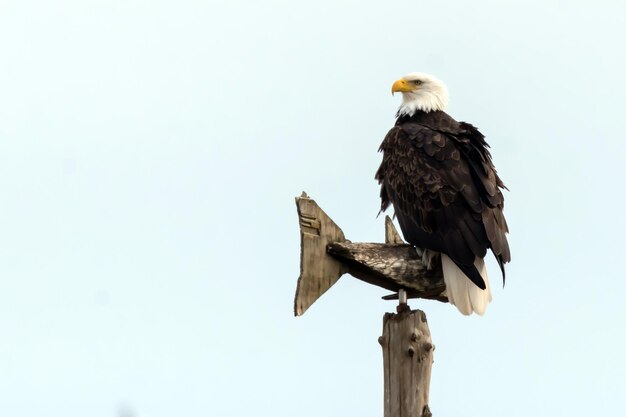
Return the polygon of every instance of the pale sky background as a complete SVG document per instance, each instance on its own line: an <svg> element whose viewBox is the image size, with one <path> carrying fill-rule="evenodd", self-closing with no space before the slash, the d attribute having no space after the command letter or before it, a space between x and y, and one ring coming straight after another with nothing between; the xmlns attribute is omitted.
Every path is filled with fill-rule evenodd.
<svg viewBox="0 0 626 417"><path fill-rule="evenodd" d="M462 316L450 305L424 301L410 303L426 311L436 347L430 404L435 417L622 415L626 383L626 276L624 269L626 146L625 141L626 7L622 1L305 1L19 1L0 1L0 413L12 417L257 417L382 416L382 355L378 344L383 314L396 306L379 298L388 292L345 276L301 318L293 318L292 304L299 268L299 238L294 198L305 189L354 241L383 241L383 217L378 218L378 187L373 178L381 157L376 151L393 120L400 98L389 95L391 82L410 71L430 72L446 82L452 94L448 113L478 126L491 144L497 169L512 192L506 194L512 256L505 289L490 259L495 299L484 318Z"/></svg>

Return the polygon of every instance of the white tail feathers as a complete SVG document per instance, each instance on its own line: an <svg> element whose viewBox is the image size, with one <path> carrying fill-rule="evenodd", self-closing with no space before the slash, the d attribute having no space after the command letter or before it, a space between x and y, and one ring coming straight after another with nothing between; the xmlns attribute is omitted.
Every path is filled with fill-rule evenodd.
<svg viewBox="0 0 626 417"><path fill-rule="evenodd" d="M475 259L474 264L480 273L486 284L486 289L483 290L476 286L457 266L447 255L441 254L442 265L444 280L446 287L446 293L450 303L456 306L459 311L465 315L471 315L473 312L479 315L484 315L487 306L492 299L491 291L484 260L478 257Z"/></svg>

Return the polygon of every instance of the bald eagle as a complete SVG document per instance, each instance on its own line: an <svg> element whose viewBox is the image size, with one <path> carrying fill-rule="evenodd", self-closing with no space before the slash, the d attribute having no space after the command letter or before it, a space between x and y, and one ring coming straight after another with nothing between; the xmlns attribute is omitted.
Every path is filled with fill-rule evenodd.
<svg viewBox="0 0 626 417"><path fill-rule="evenodd" d="M510 252L506 236L508 228L503 212L504 201L501 189L506 188L496 172L484 136L471 124L457 121L444 112L448 99L447 87L435 77L422 73L412 73L392 83L392 93L401 92L403 97L395 125L387 134L379 149L383 154L382 162L375 176L381 186L381 212L392 206L406 241L415 246L426 264L432 267L433 262L441 262L448 300L467 316L474 312L482 316L492 298L484 261L488 248L492 251L505 278L504 264L510 261Z"/></svg>

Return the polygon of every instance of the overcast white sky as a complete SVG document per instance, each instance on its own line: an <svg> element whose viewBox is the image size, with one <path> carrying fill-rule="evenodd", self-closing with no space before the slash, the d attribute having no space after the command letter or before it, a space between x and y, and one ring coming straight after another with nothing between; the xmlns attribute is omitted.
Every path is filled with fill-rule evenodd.
<svg viewBox="0 0 626 417"><path fill-rule="evenodd" d="M354 241L383 241L383 219L378 217L378 188L373 177L379 163L378 145L391 125L400 99L389 94L391 82L410 71L431 72L446 82L451 92L450 115L477 125L489 139L498 171L512 192L506 194L512 258L504 290L491 260L495 299L484 318L464 318L453 307L435 302L411 302L427 312L436 349L431 389L431 409L436 417L621 415L626 384L626 318L624 261L626 149L624 130L626 7L619 1L403 1L399 2L333 1L2 1L0 12L0 415L15 417L167 417L176 416L257 417L380 416L382 412L382 357L378 343L384 313L395 306L379 299L387 293L346 276L301 318L292 317L293 295L299 270L299 239L294 197L305 189Z"/></svg>

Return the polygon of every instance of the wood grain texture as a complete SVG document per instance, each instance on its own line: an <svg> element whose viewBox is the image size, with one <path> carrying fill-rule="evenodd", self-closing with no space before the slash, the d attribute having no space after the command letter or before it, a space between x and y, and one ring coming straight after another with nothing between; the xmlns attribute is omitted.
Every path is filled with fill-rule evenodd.
<svg viewBox="0 0 626 417"><path fill-rule="evenodd" d="M327 254L327 246L334 242L344 242L345 238L342 231L318 205L303 192L300 198L296 198L296 204L298 211L300 230L301 249L300 270L294 303L294 312L296 316L302 315L315 301L335 283L346 270L342 263Z"/></svg>
<svg viewBox="0 0 626 417"><path fill-rule="evenodd" d="M393 223L391 218L388 216L385 217L385 244L406 244L398 232Z"/></svg>
<svg viewBox="0 0 626 417"><path fill-rule="evenodd" d="M385 231L386 243L353 243L345 239L344 233L319 206L304 193L296 199L299 219L301 248L300 270L294 303L294 315L300 316L345 273L371 284L396 292L405 289L409 298L419 298L434 299L446 302L447 298L442 295L445 285L440 264L431 270L426 268L414 247L403 242L390 219L386 218ZM397 293L382 298L389 299L397 299Z"/></svg>
<svg viewBox="0 0 626 417"><path fill-rule="evenodd" d="M383 318L383 334L379 339L383 352L384 374L384 417L432 417L429 407L429 390L434 347L425 314L420 310L411 310L397 313L387 313Z"/></svg>
<svg viewBox="0 0 626 417"><path fill-rule="evenodd" d="M401 289L406 289L409 298L422 298L448 300L440 295L445 289L445 284L440 266L429 271L414 248L407 244L352 243L347 241L345 242L336 242L329 245L328 252L348 267L348 272L353 276L366 282L396 292Z"/></svg>

